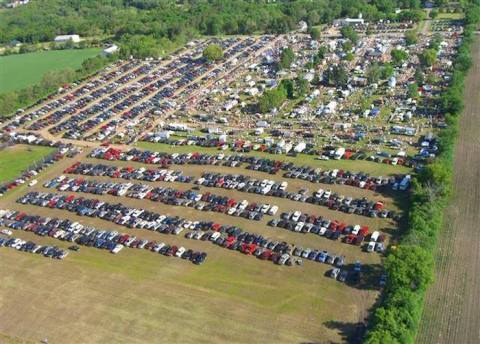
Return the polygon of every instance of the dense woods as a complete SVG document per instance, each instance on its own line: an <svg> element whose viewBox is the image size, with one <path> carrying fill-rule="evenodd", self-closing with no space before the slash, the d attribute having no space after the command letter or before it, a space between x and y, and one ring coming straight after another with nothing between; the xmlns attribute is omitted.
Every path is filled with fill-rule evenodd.
<svg viewBox="0 0 480 344"><path fill-rule="evenodd" d="M395 7L418 9L421 4L420 0L312 0L279 1L270 4L265 0L250 1L244 0L197 0L193 1L155 0L140 1L136 0L103 0L93 1L71 0L35 0L27 6L21 6L7 12L0 13L0 43L7 43L13 40L28 43L51 41L55 35L76 33L82 36L95 37L113 36L118 39L126 35L144 35L152 37L163 44L183 41L197 34L209 35L226 34L248 34L259 32L281 33L293 29L300 20L304 20L310 25L330 22L335 18L347 16L353 17L361 13L367 19L396 18ZM413 15L408 11L403 16Z"/></svg>

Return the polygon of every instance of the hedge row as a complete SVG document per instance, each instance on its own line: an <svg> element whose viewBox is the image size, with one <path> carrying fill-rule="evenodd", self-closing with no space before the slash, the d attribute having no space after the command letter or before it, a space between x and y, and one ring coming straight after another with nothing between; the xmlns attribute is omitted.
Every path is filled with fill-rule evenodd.
<svg viewBox="0 0 480 344"><path fill-rule="evenodd" d="M444 211L452 192L453 160L455 142L458 132L458 118L463 108L464 79L471 64L470 50L473 39L473 33L480 19L480 0L469 2L466 9L465 29L463 40L454 63L454 70L449 87L442 97L441 102L448 126L439 135L440 153L435 162L424 169L415 180L412 187L409 214L409 224L407 232L397 247L391 249L385 261L385 269L388 276L388 280L381 303L373 314L365 340L368 344L405 343L414 343L422 313L425 293L427 288L433 281L434 269L434 255L438 234L442 226Z"/></svg>

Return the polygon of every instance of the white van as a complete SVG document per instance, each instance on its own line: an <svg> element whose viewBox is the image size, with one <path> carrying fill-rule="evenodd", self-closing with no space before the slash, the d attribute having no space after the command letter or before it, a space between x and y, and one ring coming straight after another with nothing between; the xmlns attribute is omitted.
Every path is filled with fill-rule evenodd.
<svg viewBox="0 0 480 344"><path fill-rule="evenodd" d="M378 239L380 235L380 232L378 231L374 231L371 235L370 241L371 240L372 242L376 242Z"/></svg>

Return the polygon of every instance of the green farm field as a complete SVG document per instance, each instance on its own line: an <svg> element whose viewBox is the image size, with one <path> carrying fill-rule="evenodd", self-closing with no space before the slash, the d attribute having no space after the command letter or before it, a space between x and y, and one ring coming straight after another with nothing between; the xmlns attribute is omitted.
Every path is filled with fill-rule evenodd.
<svg viewBox="0 0 480 344"><path fill-rule="evenodd" d="M48 147L36 146L16 145L0 151L0 183L13 179L21 172L34 162L37 161L51 153L55 149Z"/></svg>
<svg viewBox="0 0 480 344"><path fill-rule="evenodd" d="M77 69L85 59L95 56L100 52L100 48L90 48L88 49L60 50L50 51L46 51L0 57L0 93L17 90L34 84L40 81L45 73L49 71L70 68Z"/></svg>

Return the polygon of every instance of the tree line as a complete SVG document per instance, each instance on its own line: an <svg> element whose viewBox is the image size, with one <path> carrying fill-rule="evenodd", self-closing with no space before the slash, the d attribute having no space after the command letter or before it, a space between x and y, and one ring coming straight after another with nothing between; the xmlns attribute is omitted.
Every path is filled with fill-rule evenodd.
<svg viewBox="0 0 480 344"><path fill-rule="evenodd" d="M421 0L302 0L280 1L273 3L263 0L182 0L100 0L96 1L70 0L36 0L24 6L0 13L0 43L8 43L14 40L24 43L51 42L55 36L61 34L76 34L89 37L113 37L127 45L132 40L132 47L125 47L124 51L134 51L134 47L141 50L147 47L157 54L172 44L181 44L197 35L272 33L284 33L296 28L298 22L303 19L311 26L327 23L331 23L333 19L341 17L354 17L361 13L367 20L388 19L399 19L394 8L419 9L421 5ZM416 11L402 11L402 17ZM147 37L144 41L138 37Z"/></svg>

